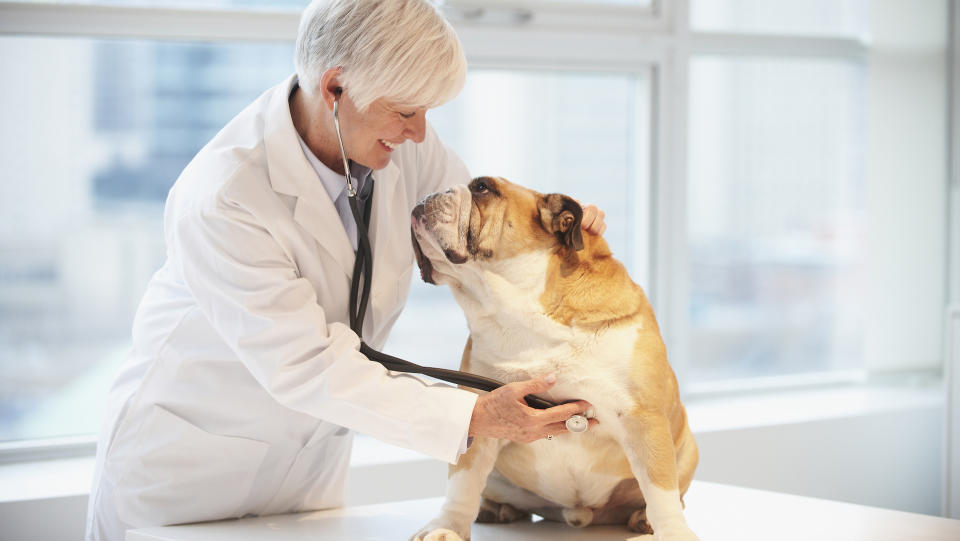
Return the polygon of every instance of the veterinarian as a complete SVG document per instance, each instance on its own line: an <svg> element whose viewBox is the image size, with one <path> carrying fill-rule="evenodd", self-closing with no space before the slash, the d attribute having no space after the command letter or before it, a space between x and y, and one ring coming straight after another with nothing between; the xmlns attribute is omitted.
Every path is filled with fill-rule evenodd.
<svg viewBox="0 0 960 541"><path fill-rule="evenodd" d="M439 139L424 118L427 110L453 98L464 84L466 57L451 26L425 0L327 0L311 3L302 16L295 52L296 74L266 92L231 121L189 163L169 193L163 222L168 259L150 282L133 322L133 347L110 392L100 438L85 539L121 541L129 528L328 508L342 505L353 430L454 464L475 435L528 442L564 431L564 420L590 406L579 401L542 411L526 407L521 397L550 389L548 378L513 383L484 395L386 370L359 353L360 340L348 325L348 300L358 229L347 203L345 173L333 119L334 102L338 102L345 154L362 202L372 197L367 216L374 261L370 301L362 335L373 348L381 348L407 297L414 261L410 238L410 211L423 196L470 180L466 167ZM602 213L588 205L583 227L599 233L605 227Z"/></svg>

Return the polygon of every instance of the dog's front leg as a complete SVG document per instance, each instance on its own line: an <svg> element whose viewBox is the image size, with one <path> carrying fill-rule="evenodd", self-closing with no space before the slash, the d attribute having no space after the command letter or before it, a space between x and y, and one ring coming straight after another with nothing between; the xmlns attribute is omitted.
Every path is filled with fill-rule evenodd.
<svg viewBox="0 0 960 541"><path fill-rule="evenodd" d="M645 411L638 414L622 417L619 439L627 457L633 473L637 479L646 504L646 518L653 530L655 541L698 541L697 537L688 527L682 513L682 505L679 491L676 453L668 419L661 412ZM642 536L633 539L648 539Z"/></svg>
<svg viewBox="0 0 960 541"><path fill-rule="evenodd" d="M482 495L487 479L506 440L477 437L466 453L461 456L457 464L449 467L447 497L440 514L410 539L417 541L464 541L470 538L471 525L478 515L482 501Z"/></svg>

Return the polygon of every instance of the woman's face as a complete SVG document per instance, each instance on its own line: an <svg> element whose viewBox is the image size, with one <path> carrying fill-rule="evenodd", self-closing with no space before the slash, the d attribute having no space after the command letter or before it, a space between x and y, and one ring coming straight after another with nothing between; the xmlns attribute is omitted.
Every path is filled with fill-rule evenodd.
<svg viewBox="0 0 960 541"><path fill-rule="evenodd" d="M402 143L409 140L419 143L425 139L425 108L408 108L382 98L375 101L362 113L357 110L352 101L345 94L340 97L339 119L347 157L355 162L375 170L383 169L389 163L392 152Z"/></svg>

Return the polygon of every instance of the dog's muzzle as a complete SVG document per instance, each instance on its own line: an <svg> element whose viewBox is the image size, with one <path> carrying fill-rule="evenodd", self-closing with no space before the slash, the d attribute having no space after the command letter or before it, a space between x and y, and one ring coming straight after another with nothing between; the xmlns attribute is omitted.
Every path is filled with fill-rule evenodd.
<svg viewBox="0 0 960 541"><path fill-rule="evenodd" d="M468 260L465 241L470 215L470 205L463 206L464 198L471 198L467 188L458 186L441 193L433 194L427 197L414 208L412 214L412 225L415 253L422 278L429 283L437 283L433 280L432 275L441 252L448 263L461 264Z"/></svg>

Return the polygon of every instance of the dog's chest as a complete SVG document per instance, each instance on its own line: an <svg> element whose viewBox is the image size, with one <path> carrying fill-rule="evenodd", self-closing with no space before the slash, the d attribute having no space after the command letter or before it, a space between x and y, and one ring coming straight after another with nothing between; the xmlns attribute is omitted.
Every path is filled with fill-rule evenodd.
<svg viewBox="0 0 960 541"><path fill-rule="evenodd" d="M532 347L503 351L504 343L490 342L485 338L474 341L473 352L479 358L470 366L481 374L507 382L526 380L548 374L557 375L557 383L549 392L539 395L557 403L580 399L590 402L600 424L581 434L566 433L551 440L540 440L531 444L510 444L502 450L496 468L515 484L567 507L587 506L596 508L606 503L615 487L631 474L624 454L616 436L620 426L619 417L636 407L630 385L635 383L634 345L637 334L637 328L626 326L596 334L572 335L568 341L562 341L545 348L543 344Z"/></svg>
<svg viewBox="0 0 960 541"><path fill-rule="evenodd" d="M530 333L523 338L491 332L472 336L470 371L508 383L553 374L558 380L552 389L540 396L557 403L585 399L595 407L597 417L602 423L605 416L614 415L633 407L631 390L637 367L634 357L637 334L637 326L626 326L597 333L587 333L567 330L565 335L554 340Z"/></svg>
<svg viewBox="0 0 960 541"><path fill-rule="evenodd" d="M508 282L494 275L486 275L483 289L487 294L459 295L458 299L468 318L472 341L467 370L508 383L554 374L558 382L541 397L559 403L581 399L592 403L599 424L583 434L566 434L528 444L510 443L501 452L495 467L516 485L567 507L603 506L619 483L632 475L619 441L620 417L635 408L635 387L643 378L635 358L640 322L607 328L601 331L586 331L564 325L546 316L538 301L543 290L542 276L532 271L528 279L539 284Z"/></svg>

